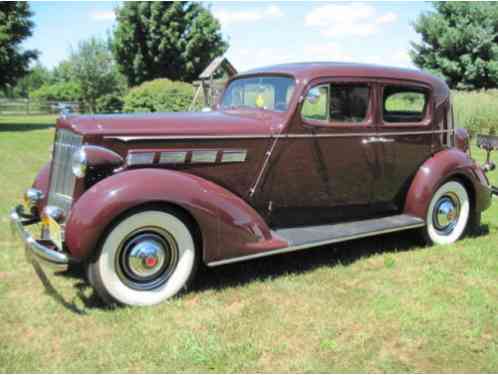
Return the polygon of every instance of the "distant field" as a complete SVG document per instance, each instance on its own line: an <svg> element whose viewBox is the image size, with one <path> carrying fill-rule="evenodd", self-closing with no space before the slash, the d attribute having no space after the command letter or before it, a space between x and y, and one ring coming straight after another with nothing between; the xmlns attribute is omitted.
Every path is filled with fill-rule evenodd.
<svg viewBox="0 0 498 375"><path fill-rule="evenodd" d="M490 132L494 133L498 133L498 90L487 90L489 91L461 92L453 92L452 95L454 106L454 111L457 125L466 128L473 134L480 132L486 134Z"/></svg>
<svg viewBox="0 0 498 375"><path fill-rule="evenodd" d="M53 134L54 117L0 117L0 337L0 372L380 372L498 372L498 204L496 200L483 217L483 235L477 238L468 238L452 246L420 248L411 233L390 235L201 271L192 291L157 307L105 310L87 285L75 275L47 272L49 281L65 305L48 294L32 268L25 260L21 247L9 236L7 215L11 207L18 202L24 189L30 186L37 170L48 160ZM484 155L474 148L473 155L482 161ZM468 104L480 101L477 96L471 100L458 99ZM498 173L494 172L490 178L498 185Z"/></svg>

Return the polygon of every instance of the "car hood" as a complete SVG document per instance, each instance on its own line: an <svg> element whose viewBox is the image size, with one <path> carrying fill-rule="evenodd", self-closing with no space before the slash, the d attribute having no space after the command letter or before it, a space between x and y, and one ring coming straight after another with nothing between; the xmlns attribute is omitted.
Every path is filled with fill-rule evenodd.
<svg viewBox="0 0 498 375"><path fill-rule="evenodd" d="M188 112L170 113L133 114L105 115L66 116L59 119L57 124L58 128L66 128L83 135L173 135L177 136L228 135L269 135L280 129L284 119L284 114L259 110L244 111L239 110L235 111Z"/></svg>

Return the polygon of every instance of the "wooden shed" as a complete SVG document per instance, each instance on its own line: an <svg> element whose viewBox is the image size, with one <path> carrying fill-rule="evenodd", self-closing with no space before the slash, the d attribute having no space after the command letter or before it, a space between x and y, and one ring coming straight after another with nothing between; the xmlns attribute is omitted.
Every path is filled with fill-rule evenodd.
<svg viewBox="0 0 498 375"><path fill-rule="evenodd" d="M237 74L237 71L225 56L221 56L214 59L204 70L199 76L197 81L193 82L195 92L194 93L194 97L189 110L193 110L199 107L199 101L202 102L201 107L210 107L215 104L217 99L221 93L225 84L228 79Z"/></svg>

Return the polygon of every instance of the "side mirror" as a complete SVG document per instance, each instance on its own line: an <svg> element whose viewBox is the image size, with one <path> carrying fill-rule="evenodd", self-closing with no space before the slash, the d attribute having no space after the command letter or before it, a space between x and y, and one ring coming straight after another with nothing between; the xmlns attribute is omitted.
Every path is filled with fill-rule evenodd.
<svg viewBox="0 0 498 375"><path fill-rule="evenodd" d="M308 91L308 92L305 99L308 103L313 104L319 103L318 102L320 98L320 91L318 87L315 87Z"/></svg>

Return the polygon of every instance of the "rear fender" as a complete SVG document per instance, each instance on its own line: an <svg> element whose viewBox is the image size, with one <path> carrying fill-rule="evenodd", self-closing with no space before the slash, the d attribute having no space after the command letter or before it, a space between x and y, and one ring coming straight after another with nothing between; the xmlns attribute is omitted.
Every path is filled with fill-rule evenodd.
<svg viewBox="0 0 498 375"><path fill-rule="evenodd" d="M419 169L412 182L407 194L404 209L404 213L415 216L425 220L430 202L437 188L444 182L452 178L458 178L462 180L470 191L471 198L473 198L474 208L477 212L483 211L490 205L491 199L490 189L487 181L479 166L464 152L455 148L450 148L437 153L425 162Z"/></svg>
<svg viewBox="0 0 498 375"><path fill-rule="evenodd" d="M208 262L246 254L256 251L263 251L283 247L286 243L273 238L268 226L255 210L244 201L229 191L211 182L196 176L181 172L161 169L138 169L125 171L106 178L90 188L73 205L65 227L65 241L69 251L75 257L83 259L93 255L100 240L112 223L121 215L134 208L147 204L166 204L178 206L189 213L198 225L202 236L204 262Z"/></svg>

